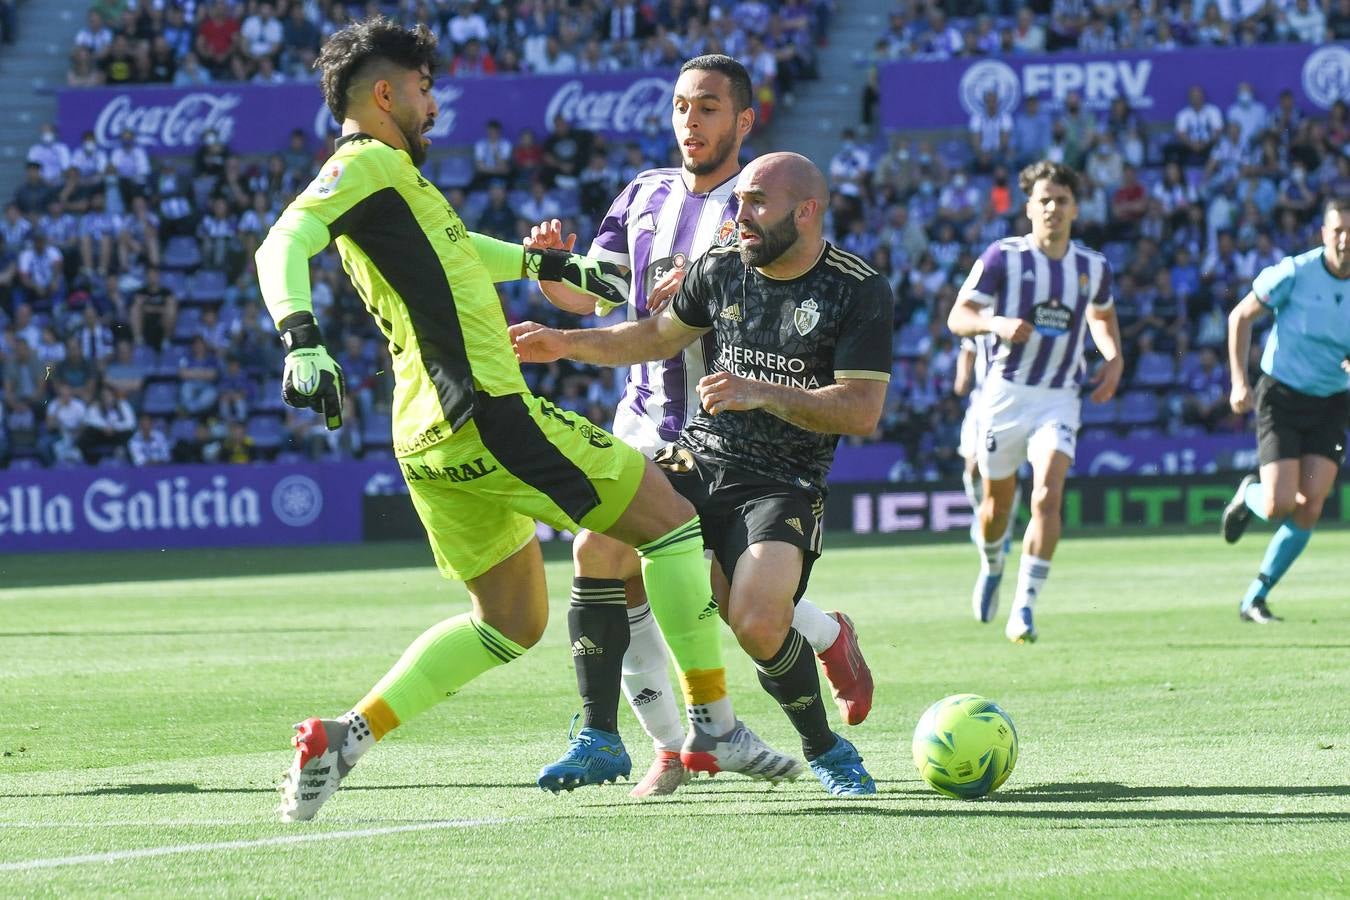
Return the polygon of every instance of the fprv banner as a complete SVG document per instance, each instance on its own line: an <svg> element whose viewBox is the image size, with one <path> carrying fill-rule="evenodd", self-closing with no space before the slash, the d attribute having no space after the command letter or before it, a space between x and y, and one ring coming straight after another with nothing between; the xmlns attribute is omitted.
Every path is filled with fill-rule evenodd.
<svg viewBox="0 0 1350 900"><path fill-rule="evenodd" d="M1064 54L888 63L879 69L882 125L890 129L966 128L972 114L983 109L986 93L995 93L1000 112L1015 113L1026 96L1038 96L1049 109L1058 109L1068 93L1078 93L1087 109L1103 111L1118 97L1123 97L1145 122L1170 122L1187 103L1188 89L1197 85L1223 110L1233 101L1238 83L1251 82L1258 99L1273 110L1281 90L1289 89L1302 112L1323 115L1338 100L1350 100L1350 44L1293 44L1214 49L1185 48L1172 51L1093 54Z"/></svg>
<svg viewBox="0 0 1350 900"><path fill-rule="evenodd" d="M255 85L220 84L196 88L144 87L70 89L59 91L57 120L62 140L74 146L90 131L104 148L116 145L126 130L151 154L183 154L196 149L207 132L215 132L238 153L268 153L283 150L292 131L298 128L313 140L337 131L316 84ZM662 70L563 76L500 76L454 79L442 76L432 89L440 111L430 136L433 142L464 145L483 137L487 121L500 120L508 137L514 138L523 127L532 128L541 143L558 115L574 126L620 139L640 134L649 118L655 116L664 131L668 126L675 73Z"/></svg>

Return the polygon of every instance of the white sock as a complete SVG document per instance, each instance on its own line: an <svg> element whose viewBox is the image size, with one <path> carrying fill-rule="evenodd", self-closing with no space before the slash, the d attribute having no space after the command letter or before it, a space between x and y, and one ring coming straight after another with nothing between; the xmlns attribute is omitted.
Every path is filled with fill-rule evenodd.
<svg viewBox="0 0 1350 900"><path fill-rule="evenodd" d="M669 673L668 650L648 604L628 609L630 636L629 646L623 660L622 689L639 722L658 749L677 751L681 748L685 735L685 726Z"/></svg>
<svg viewBox="0 0 1350 900"><path fill-rule="evenodd" d="M1051 562L1024 553L1020 558L1018 580L1014 604L1014 609L1025 607L1032 608L1050 572Z"/></svg>
<svg viewBox="0 0 1350 900"><path fill-rule="evenodd" d="M374 746L376 742L365 717L353 711L349 712L339 717L339 721L348 722L349 728L341 750L343 760L349 765L354 765L363 754Z"/></svg>
<svg viewBox="0 0 1350 900"><path fill-rule="evenodd" d="M806 598L802 598L795 608L792 626L806 638L816 654L823 652L833 645L839 634L841 627L839 621L832 615L826 613Z"/></svg>
<svg viewBox="0 0 1350 900"><path fill-rule="evenodd" d="M981 562L981 574L998 575L1002 573L1004 565L1004 540L1000 538L992 542L984 542L981 546L982 557Z"/></svg>
<svg viewBox="0 0 1350 900"><path fill-rule="evenodd" d="M690 723L706 733L716 736L725 735L735 728L736 720L729 696L707 704L688 705L687 712Z"/></svg>

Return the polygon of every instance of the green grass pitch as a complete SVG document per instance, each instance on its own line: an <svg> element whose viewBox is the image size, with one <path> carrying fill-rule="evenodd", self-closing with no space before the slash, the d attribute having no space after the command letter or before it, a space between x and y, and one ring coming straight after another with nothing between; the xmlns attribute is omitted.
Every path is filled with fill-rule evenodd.
<svg viewBox="0 0 1350 900"><path fill-rule="evenodd" d="M439 581L423 546L0 558L0 896L68 895L431 896L802 896L915 894L971 896L1345 896L1350 893L1350 531L1321 531L1271 601L1287 622L1267 628L1238 622L1234 608L1263 551L1260 531L1232 549L1210 535L1066 539L1039 610L1040 644L1019 648L970 618L968 597L976 559L968 544L834 546L817 566L810 597L852 613L877 679L876 707L865 725L849 730L881 787L875 799L831 800L812 777L774 789L730 775L697 782L663 802L632 802L623 783L552 796L533 786L536 769L561 751L576 702L562 615L570 570L562 560L549 563L554 619L541 645L395 733L367 756L315 822L287 827L276 821L274 785L289 759L290 724L310 714L337 715L362 694L422 628L465 607L459 587ZM1021 738L1019 767L997 795L973 803L945 799L920 783L908 755L911 729L928 703L961 690L994 697L1015 719ZM739 713L777 747L795 748L792 732L727 634L728 670ZM620 716L639 775L651 752L630 714Z"/></svg>

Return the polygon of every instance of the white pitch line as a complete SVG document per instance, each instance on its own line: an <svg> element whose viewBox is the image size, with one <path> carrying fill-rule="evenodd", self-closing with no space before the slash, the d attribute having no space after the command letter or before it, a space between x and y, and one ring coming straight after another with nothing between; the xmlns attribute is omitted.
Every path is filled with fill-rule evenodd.
<svg viewBox="0 0 1350 900"><path fill-rule="evenodd" d="M510 819L467 819L463 820L448 820L364 829L278 836L260 839L173 845L81 855L0 863L0 871L25 871L94 863L100 863L202 852L223 851L288 845L333 840L355 839L411 832L474 827L506 823Z"/></svg>

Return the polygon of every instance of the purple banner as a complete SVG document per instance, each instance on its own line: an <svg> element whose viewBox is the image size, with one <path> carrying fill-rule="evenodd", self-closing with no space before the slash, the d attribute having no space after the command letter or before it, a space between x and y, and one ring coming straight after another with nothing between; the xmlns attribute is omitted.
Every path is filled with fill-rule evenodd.
<svg viewBox="0 0 1350 900"><path fill-rule="evenodd" d="M362 537L362 499L365 492L381 493L400 478L393 461L287 465L186 466L0 471L0 553L303 544L360 541Z"/></svg>
<svg viewBox="0 0 1350 900"><path fill-rule="evenodd" d="M941 61L888 63L879 70L882 126L891 129L967 128L970 116L983 108L983 97L992 90L998 98L1000 111L1012 114L1026 96L1039 95L1050 109L1058 109L1067 93L1078 92L1088 109L1104 111L1116 97L1125 97L1140 117L1149 122L1170 122L1187 103L1187 92L1192 85L1202 86L1208 99L1224 110L1234 100L1238 82L1251 82L1258 98L1273 110L1280 90L1291 89L1297 105L1306 113L1322 115L1339 99L1350 100L1350 44L1285 44L1241 48L1185 49L1168 52L1124 52L1105 54L1063 54Z"/></svg>
<svg viewBox="0 0 1350 900"><path fill-rule="evenodd" d="M236 153L271 153L285 148L291 130L298 128L316 139L337 130L316 84L280 85L223 84L197 88L146 87L67 89L58 92L58 120L61 140L75 147L90 130L103 147L115 146L124 130L131 130L150 154L184 154L196 149L207 131L217 131ZM654 115L667 127L675 73L643 71L567 76L498 76L468 79L441 78L433 89L440 111L430 138L445 145L468 145L484 135L488 120L501 120L507 137L514 138L522 128L531 127L542 142L558 114L578 127L620 138L639 135L648 117Z"/></svg>

